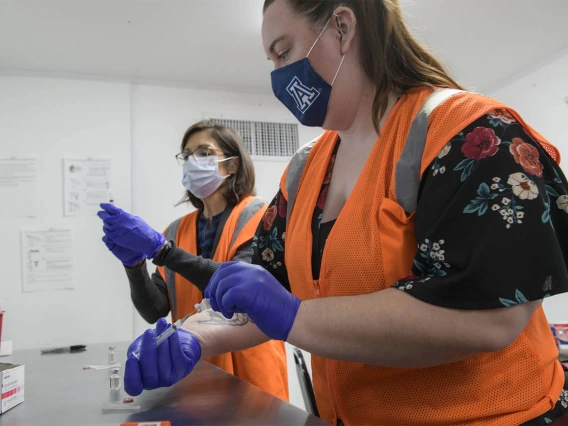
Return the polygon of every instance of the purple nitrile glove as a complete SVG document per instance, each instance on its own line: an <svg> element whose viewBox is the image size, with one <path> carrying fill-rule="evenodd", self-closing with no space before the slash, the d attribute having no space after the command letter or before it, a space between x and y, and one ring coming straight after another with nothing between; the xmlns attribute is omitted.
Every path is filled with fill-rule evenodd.
<svg viewBox="0 0 568 426"><path fill-rule="evenodd" d="M108 237L115 243L123 247L143 254L150 259L154 258L166 241L165 237L146 223L143 219L126 212L112 204L103 203L100 205L103 210L96 213L104 222L103 230Z"/></svg>
<svg viewBox="0 0 568 426"><path fill-rule="evenodd" d="M142 253L134 251L116 244L111 238L105 235L102 240L110 251L112 252L114 256L118 258L125 266L129 267L136 264L147 257Z"/></svg>
<svg viewBox="0 0 568 426"><path fill-rule="evenodd" d="M180 328L158 347L156 347L156 337L166 330L170 325L165 319L159 318L155 329L148 329L129 346L125 368L124 386L125 390L129 395L134 396L141 394L144 389L148 390L163 387L168 387L180 381L190 373L201 357L201 347L196 337L188 331Z"/></svg>
<svg viewBox="0 0 568 426"><path fill-rule="evenodd" d="M214 274L205 290L205 297L209 299L212 309L220 312L227 318L231 318L234 313L246 313L262 332L272 339L286 340L293 325L301 301L289 292L263 267L241 262L223 262Z"/></svg>

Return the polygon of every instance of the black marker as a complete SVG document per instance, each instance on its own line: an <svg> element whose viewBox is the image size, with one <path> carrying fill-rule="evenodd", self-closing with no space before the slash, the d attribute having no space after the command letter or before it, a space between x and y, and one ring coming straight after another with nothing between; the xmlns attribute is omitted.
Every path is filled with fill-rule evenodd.
<svg viewBox="0 0 568 426"><path fill-rule="evenodd" d="M42 355L45 354L68 353L81 352L86 350L86 345L72 345L72 346L47 349L42 349L41 352Z"/></svg>

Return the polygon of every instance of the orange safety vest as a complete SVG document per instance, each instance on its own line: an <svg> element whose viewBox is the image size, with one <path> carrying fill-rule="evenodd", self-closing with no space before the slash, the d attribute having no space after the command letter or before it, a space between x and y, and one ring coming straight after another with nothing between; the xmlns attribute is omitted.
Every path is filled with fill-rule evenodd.
<svg viewBox="0 0 568 426"><path fill-rule="evenodd" d="M324 297L359 295L376 292L391 287L396 281L410 275L417 244L415 234L415 213L421 176L441 150L455 135L477 119L495 109L506 108L558 162L559 152L523 122L517 113L492 99L477 94L447 89L437 90L415 88L406 93L395 106L327 240L319 280L313 280L311 267L312 247L311 219L328 164L338 137L336 132L327 131L317 140L300 149L291 161L281 181L281 189L288 200L289 211L285 252L285 260L292 292L302 300ZM505 349L492 353L482 353L452 364L416 369L384 367L312 356L313 381L319 413L323 419L334 424L340 419L347 425L517 425L534 418L553 408L564 384L564 374L557 358L558 352L543 310L540 306L515 342Z"/></svg>
<svg viewBox="0 0 568 426"><path fill-rule="evenodd" d="M284 343L279 341L270 341L249 349L220 355L204 359L214 365L284 400L289 401L286 353ZM261 199L252 196L246 198L234 207L225 224L214 255L213 260L217 262L226 262L231 260L242 245L253 238L267 206ZM194 285L180 275L164 267L159 267L158 270L166 282L172 315L174 321L194 311L194 305L203 301L203 293ZM166 238L170 240L175 240L177 246L192 254L197 254L197 225L198 211L191 213L172 223L165 232Z"/></svg>

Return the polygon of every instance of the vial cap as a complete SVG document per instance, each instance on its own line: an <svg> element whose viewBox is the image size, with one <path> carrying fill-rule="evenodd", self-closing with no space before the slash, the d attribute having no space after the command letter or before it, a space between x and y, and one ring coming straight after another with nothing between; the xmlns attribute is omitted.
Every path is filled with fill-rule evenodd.
<svg viewBox="0 0 568 426"><path fill-rule="evenodd" d="M109 346L109 350L115 350L115 346Z"/></svg>
<svg viewBox="0 0 568 426"><path fill-rule="evenodd" d="M113 368L112 370L113 374L118 374L119 372L119 368Z"/></svg>

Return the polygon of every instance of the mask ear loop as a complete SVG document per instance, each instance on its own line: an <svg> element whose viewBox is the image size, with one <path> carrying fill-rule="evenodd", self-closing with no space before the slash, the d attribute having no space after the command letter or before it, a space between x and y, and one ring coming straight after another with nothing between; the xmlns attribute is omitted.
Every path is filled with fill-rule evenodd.
<svg viewBox="0 0 568 426"><path fill-rule="evenodd" d="M343 55L338 68L334 77L331 83L331 85L332 87L338 75L340 70L345 57L345 55Z"/></svg>
<svg viewBox="0 0 568 426"><path fill-rule="evenodd" d="M331 20L331 16L324 26L322 30L309 50L306 56L306 58L308 57L315 46L323 34L326 29L327 29L329 24Z"/></svg>
<svg viewBox="0 0 568 426"><path fill-rule="evenodd" d="M217 163L220 163L231 160L232 159L239 157L237 156L230 156L232 157L228 157L221 160L217 160Z"/></svg>
<svg viewBox="0 0 568 426"><path fill-rule="evenodd" d="M228 161L235 158L239 158L240 157L235 155L221 160L217 160L217 171L218 169L218 163L222 163L223 162ZM225 180L231 176L232 176L236 173L228 173L227 175L223 176L221 176L223 180ZM233 193L234 191L236 196L236 193L233 187Z"/></svg>
<svg viewBox="0 0 568 426"><path fill-rule="evenodd" d="M334 12L334 13L336 20L341 36L341 40L343 40L346 34L343 32L340 19L340 15ZM331 83L332 87L338 75L345 57L345 54L343 54L338 68L334 77Z"/></svg>
<svg viewBox="0 0 568 426"><path fill-rule="evenodd" d="M324 26L324 27L307 53L306 58L308 58L308 57L315 46L327 28L331 21L332 17L329 18L329 19ZM334 12L335 17L340 31L342 41L346 34L343 31L341 27L340 15ZM339 66L333 79L331 83L332 87L338 75L345 57L345 54L343 54Z"/></svg>

